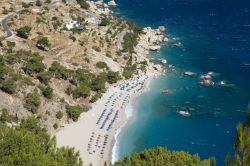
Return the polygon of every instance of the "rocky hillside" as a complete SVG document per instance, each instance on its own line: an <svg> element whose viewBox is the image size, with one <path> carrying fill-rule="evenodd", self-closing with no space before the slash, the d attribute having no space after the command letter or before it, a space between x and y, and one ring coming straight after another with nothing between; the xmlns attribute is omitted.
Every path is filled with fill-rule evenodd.
<svg viewBox="0 0 250 166"><path fill-rule="evenodd" d="M133 73L144 70L147 63L144 59L137 60L134 54L134 48L138 43L139 35L143 33L143 29L132 23L122 20L113 17L108 5L100 1L96 2L87 2L83 0L71 1L57 0L15 1L4 0L0 5L1 23L0 36L1 34L0 61L1 64L0 69L0 109L7 111L12 120L17 120L29 116L34 115L41 119L46 128L51 132L71 121L76 121L81 113L90 109L91 107L90 103L94 102L100 98L110 84L115 84L118 80L132 77Z"/></svg>
<svg viewBox="0 0 250 166"><path fill-rule="evenodd" d="M0 99L0 109L3 114L8 113L12 120L16 121L29 116L34 115L39 118L48 130L52 133L66 123L77 120L81 113L90 109L93 102L97 101L111 84L115 84L118 80L131 78L136 73L145 71L149 62L145 55L150 50L158 50L160 42L166 40L162 34L163 27L155 31L149 28L144 29L130 22L113 17L110 7L116 5L113 1L107 4L101 1L93 2L82 0L36 0L32 1L22 0L3 0L0 4L0 28ZM155 69L159 69L158 65Z"/></svg>

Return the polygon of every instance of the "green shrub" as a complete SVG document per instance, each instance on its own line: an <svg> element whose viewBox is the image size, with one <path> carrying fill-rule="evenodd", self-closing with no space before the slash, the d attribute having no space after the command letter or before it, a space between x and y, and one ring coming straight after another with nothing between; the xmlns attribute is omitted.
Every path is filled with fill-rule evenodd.
<svg viewBox="0 0 250 166"><path fill-rule="evenodd" d="M58 124L56 123L54 123L53 128L56 130L58 128Z"/></svg>
<svg viewBox="0 0 250 166"><path fill-rule="evenodd" d="M105 69L103 68L109 69L109 68L105 62L102 62L100 61L96 63L96 67L100 69Z"/></svg>
<svg viewBox="0 0 250 166"><path fill-rule="evenodd" d="M129 52L130 54L134 53L134 48L138 43L138 34L136 34L132 32L128 33L126 33L124 37L123 44L122 42L123 49L125 52Z"/></svg>
<svg viewBox="0 0 250 166"><path fill-rule="evenodd" d="M36 46L40 49L43 50L47 50L45 51L49 50L49 48L51 45L47 37L41 37L37 42Z"/></svg>
<svg viewBox="0 0 250 166"><path fill-rule="evenodd" d="M164 148L153 148L155 149L145 150L143 152L135 153L134 154L119 161L112 165L110 166L125 166L129 165L134 166L181 166L212 166L211 161L212 160L201 160L199 156L197 155L192 155L186 152L180 151L181 152L175 151L171 151L167 150Z"/></svg>
<svg viewBox="0 0 250 166"><path fill-rule="evenodd" d="M124 75L125 79L128 79L132 77L133 75L133 71L130 70L125 68L123 72L123 77Z"/></svg>
<svg viewBox="0 0 250 166"><path fill-rule="evenodd" d="M56 114L56 118L59 119L61 119L63 116L63 112L62 111L58 111Z"/></svg>
<svg viewBox="0 0 250 166"><path fill-rule="evenodd" d="M101 73L101 74L97 76L97 77L92 80L91 84L90 88L91 86L91 90L98 92L105 92L106 88L106 84L107 78L106 73Z"/></svg>
<svg viewBox="0 0 250 166"><path fill-rule="evenodd" d="M28 8L33 5L30 3L26 3L22 2L22 7L24 8Z"/></svg>
<svg viewBox="0 0 250 166"><path fill-rule="evenodd" d="M97 52L101 52L101 51L100 47L96 46L93 46L92 49L93 49Z"/></svg>
<svg viewBox="0 0 250 166"><path fill-rule="evenodd" d="M55 61L56 62L53 62L50 68L49 69L49 70L53 76L54 75L57 79L62 79L66 80L70 78L72 75L73 71L69 70L65 67L63 66L59 63Z"/></svg>
<svg viewBox="0 0 250 166"><path fill-rule="evenodd" d="M84 85L80 85L80 86L75 88L75 90L74 88L72 92L73 98L85 97L83 98L85 98L89 96L90 94L90 88Z"/></svg>
<svg viewBox="0 0 250 166"><path fill-rule="evenodd" d="M6 66L5 66L1 64L0 65L0 79L3 79L6 74L7 74L7 70Z"/></svg>
<svg viewBox="0 0 250 166"><path fill-rule="evenodd" d="M37 79L39 79L40 82L46 84L48 84L51 78L52 77L50 72L48 71L44 71L39 73L38 72Z"/></svg>
<svg viewBox="0 0 250 166"><path fill-rule="evenodd" d="M109 19L105 17L106 18L102 18L101 20L101 24L100 22L99 26L106 26L110 23Z"/></svg>
<svg viewBox="0 0 250 166"><path fill-rule="evenodd" d="M34 91L35 92L29 93L27 94L25 98L25 108L28 108L26 109L34 114L35 113L36 113L39 106L41 102L39 93L38 92L36 88Z"/></svg>
<svg viewBox="0 0 250 166"><path fill-rule="evenodd" d="M28 58L24 68L25 73L31 75L34 73L38 73L43 72L46 67L43 63L42 60L43 62L43 57L38 54L39 53L35 53L33 54L29 57L26 58Z"/></svg>
<svg viewBox="0 0 250 166"><path fill-rule="evenodd" d="M4 123L7 122L11 122L11 117L8 112L10 112L6 109L1 109L0 112L1 113L0 118L0 122Z"/></svg>
<svg viewBox="0 0 250 166"><path fill-rule="evenodd" d="M73 79L75 83L76 84L81 85L90 86L93 79L94 79L95 75L91 73L87 70L83 69L77 69L75 72Z"/></svg>
<svg viewBox="0 0 250 166"><path fill-rule="evenodd" d="M93 96L92 97L90 101L92 103L96 102L101 96L101 94L97 94Z"/></svg>
<svg viewBox="0 0 250 166"><path fill-rule="evenodd" d="M108 83L112 84L117 82L117 81L121 79L121 78L118 72L114 72L110 71L107 73L107 79Z"/></svg>
<svg viewBox="0 0 250 166"><path fill-rule="evenodd" d="M1 90L2 90L7 93L12 94L14 93L16 89L16 85L14 80L12 79L5 79L7 80L3 80L1 83Z"/></svg>
<svg viewBox="0 0 250 166"><path fill-rule="evenodd" d="M31 29L31 27L27 26L23 26L25 27L22 27L18 29L17 30L17 36L21 37L22 38L27 39L30 33Z"/></svg>
<svg viewBox="0 0 250 166"><path fill-rule="evenodd" d="M66 108L67 114L69 119L70 117L73 121L77 121L80 116L81 113L85 111L79 106L66 106Z"/></svg>
<svg viewBox="0 0 250 166"><path fill-rule="evenodd" d="M16 43L15 42L7 41L7 44L8 48L12 50L16 45Z"/></svg>
<svg viewBox="0 0 250 166"><path fill-rule="evenodd" d="M36 19L36 23L39 24L44 23L42 24L46 24L46 21L45 23L44 18L37 17Z"/></svg>
<svg viewBox="0 0 250 166"><path fill-rule="evenodd" d="M43 166L47 165L52 166L82 166L82 161L78 152L75 152L73 148L64 147L60 148L57 148L56 142L55 138L50 136L46 131L46 129L40 127L41 125L39 124L37 119L33 118L29 118L23 121L18 125L14 127L8 127L5 125L0 125L0 157L1 165L6 166Z"/></svg>
<svg viewBox="0 0 250 166"><path fill-rule="evenodd" d="M42 87L41 89L43 96L49 99L51 99L53 96L53 90L49 85L45 87Z"/></svg>
<svg viewBox="0 0 250 166"><path fill-rule="evenodd" d="M54 20L52 23L54 29L56 30L63 25L62 24L59 20Z"/></svg>

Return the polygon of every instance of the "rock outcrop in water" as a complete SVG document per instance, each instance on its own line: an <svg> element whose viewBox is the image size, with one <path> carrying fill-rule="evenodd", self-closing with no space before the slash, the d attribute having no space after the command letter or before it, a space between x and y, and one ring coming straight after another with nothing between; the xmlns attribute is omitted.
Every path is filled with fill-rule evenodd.
<svg viewBox="0 0 250 166"><path fill-rule="evenodd" d="M112 0L108 2L108 5L111 7L116 7L117 5L115 1L113 0Z"/></svg>

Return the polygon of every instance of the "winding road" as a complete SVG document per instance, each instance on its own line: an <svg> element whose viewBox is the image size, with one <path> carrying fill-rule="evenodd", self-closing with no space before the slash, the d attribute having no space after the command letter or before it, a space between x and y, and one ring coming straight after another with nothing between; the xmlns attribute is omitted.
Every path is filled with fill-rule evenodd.
<svg viewBox="0 0 250 166"><path fill-rule="evenodd" d="M3 28L3 31L7 34L7 38L11 37L13 34L13 33L10 29L8 25L8 21L9 17L10 17L15 14L19 15L22 10L23 10L25 9L21 9L19 10L15 13L11 13L1 18L0 19L0 23Z"/></svg>
<svg viewBox="0 0 250 166"><path fill-rule="evenodd" d="M123 29L123 31L118 35L118 39L116 43L117 48L121 51L122 49L123 51L122 42L123 44L123 39L126 34L128 30L128 28L127 28Z"/></svg>
<svg viewBox="0 0 250 166"><path fill-rule="evenodd" d="M8 18L12 15L7 15L9 16L5 16L1 21L0 24L2 25L3 29L3 31L7 34L7 38L11 37L13 34L7 24L7 22Z"/></svg>

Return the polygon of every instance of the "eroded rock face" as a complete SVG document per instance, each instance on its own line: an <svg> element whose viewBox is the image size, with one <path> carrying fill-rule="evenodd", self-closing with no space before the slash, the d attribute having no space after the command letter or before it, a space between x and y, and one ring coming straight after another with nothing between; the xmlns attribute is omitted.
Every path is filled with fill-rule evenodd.
<svg viewBox="0 0 250 166"><path fill-rule="evenodd" d="M0 104L0 109L2 109L4 108L11 112L8 113L10 114L17 117L19 119L21 119L27 117L31 115L31 113L26 110L23 105L23 101L21 97L15 97L1 91L0 92L0 99L1 97Z"/></svg>

